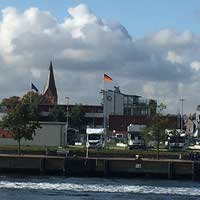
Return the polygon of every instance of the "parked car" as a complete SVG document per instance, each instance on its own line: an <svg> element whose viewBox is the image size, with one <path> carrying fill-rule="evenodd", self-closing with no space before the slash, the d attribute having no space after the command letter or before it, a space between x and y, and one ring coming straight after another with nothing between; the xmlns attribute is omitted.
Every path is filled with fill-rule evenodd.
<svg viewBox="0 0 200 200"><path fill-rule="evenodd" d="M64 149L63 147L59 146L57 149L57 155L59 156L63 156L67 157L69 153L69 150Z"/></svg>

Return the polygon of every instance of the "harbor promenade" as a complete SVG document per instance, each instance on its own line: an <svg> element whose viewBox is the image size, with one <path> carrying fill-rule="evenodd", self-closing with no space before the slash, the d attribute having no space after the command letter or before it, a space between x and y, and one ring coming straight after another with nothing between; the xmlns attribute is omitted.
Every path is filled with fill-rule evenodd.
<svg viewBox="0 0 200 200"><path fill-rule="evenodd" d="M200 162L198 161L183 160L173 159L163 159L159 160L153 159L146 159L124 158L93 157L87 159L84 157L66 156L68 157L56 156L34 155L20 155L0 154L0 173L11 173L42 174L53 174L69 176L93 176L116 177L127 177L129 178L138 176L147 177L160 177L168 179L183 179L200 180Z"/></svg>

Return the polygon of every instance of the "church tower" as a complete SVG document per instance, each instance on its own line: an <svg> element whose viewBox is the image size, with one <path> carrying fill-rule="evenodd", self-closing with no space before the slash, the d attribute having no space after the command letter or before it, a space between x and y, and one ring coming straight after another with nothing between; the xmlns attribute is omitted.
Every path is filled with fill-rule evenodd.
<svg viewBox="0 0 200 200"><path fill-rule="evenodd" d="M51 60L49 70L48 77L43 93L43 97L42 104L52 105L56 105L58 100L57 92L54 76L52 62Z"/></svg>

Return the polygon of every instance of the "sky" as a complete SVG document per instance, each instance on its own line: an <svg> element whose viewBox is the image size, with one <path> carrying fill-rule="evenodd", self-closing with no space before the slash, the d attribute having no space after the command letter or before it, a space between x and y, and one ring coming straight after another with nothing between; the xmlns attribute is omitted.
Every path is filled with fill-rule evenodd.
<svg viewBox="0 0 200 200"><path fill-rule="evenodd" d="M72 103L95 104L100 104L101 98L99 92L103 86L102 77L104 73L110 75L114 80L112 84L105 84L110 90L115 85L119 85L122 93L140 95L146 98L154 99L167 104L167 112L175 114L180 110L180 98L184 98L184 113L194 113L197 106L200 102L199 94L200 86L200 0L185 1L181 0L109 0L105 1L99 0L61 0L57 1L45 0L0 0L0 98L16 95L22 95L29 90L32 81L42 93L46 79L50 60L53 61L56 82L60 103L65 103L65 96L69 96Z"/></svg>

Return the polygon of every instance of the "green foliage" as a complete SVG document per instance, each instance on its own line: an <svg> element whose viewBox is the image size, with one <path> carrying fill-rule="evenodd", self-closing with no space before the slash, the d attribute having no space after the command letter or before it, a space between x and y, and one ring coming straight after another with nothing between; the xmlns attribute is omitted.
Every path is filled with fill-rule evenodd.
<svg viewBox="0 0 200 200"><path fill-rule="evenodd" d="M4 98L1 103L2 106L6 106L8 109L14 107L19 103L20 99L21 98L17 96L13 96L9 98Z"/></svg>
<svg viewBox="0 0 200 200"><path fill-rule="evenodd" d="M30 91L26 93L22 98L22 102L25 104L30 104L31 106L35 106L39 105L40 101L41 101L42 95L41 95L38 93L32 92L34 91Z"/></svg>
<svg viewBox="0 0 200 200"><path fill-rule="evenodd" d="M64 107L56 106L51 110L51 111L49 115L49 119L52 121L61 122L66 122L66 113L64 109Z"/></svg>
<svg viewBox="0 0 200 200"><path fill-rule="evenodd" d="M39 119L38 106L40 104L42 97L43 96L39 94L32 91L27 92L23 97L22 96L21 103L23 103L24 105L28 105L30 110L31 110L32 114L34 114L35 118L36 116L38 120Z"/></svg>
<svg viewBox="0 0 200 200"><path fill-rule="evenodd" d="M78 128L76 129L81 129L81 127L87 124L85 117L85 111L83 106L81 105L76 105L74 106L70 106L69 108L68 115L69 123L69 127ZM51 111L49 115L49 119L52 121L62 122L66 122L67 120L67 112L64 108L64 107L59 106L55 106Z"/></svg>
<svg viewBox="0 0 200 200"><path fill-rule="evenodd" d="M37 105L35 104L30 103L32 102L27 103L27 94L17 101L15 106L15 103L11 106L6 116L4 116L1 123L1 127L6 129L10 131L14 139L17 140L19 148L17 153L20 153L20 142L23 137L26 140L32 140L35 133L36 129L40 127L36 110Z"/></svg>
<svg viewBox="0 0 200 200"><path fill-rule="evenodd" d="M151 117L150 123L144 128L143 133L144 131L144 136L146 141L155 141L157 142L157 146L158 158L159 160L159 145L161 141L165 141L166 137L167 137L165 133L165 129L167 128L169 122L167 117L163 116L163 112L166 108L166 105L162 103L157 107L157 113Z"/></svg>
<svg viewBox="0 0 200 200"><path fill-rule="evenodd" d="M29 106L22 103L19 103L15 108L10 110L8 114L4 117L3 118L2 124L3 128L5 128L11 131L13 136L16 141L20 140L23 138L28 139L26 140L31 140L34 138L32 138L35 133L35 129L39 127L39 125L37 121L35 121L36 119L36 117L32 111L31 111Z"/></svg>
<svg viewBox="0 0 200 200"><path fill-rule="evenodd" d="M81 105L76 105L74 106L73 106L69 113L69 123L70 127L72 127L80 129L82 126L87 124L85 117L85 111L83 106Z"/></svg>
<svg viewBox="0 0 200 200"><path fill-rule="evenodd" d="M145 138L147 141L152 140L156 141L159 134L161 140L164 140L165 138L165 130L168 123L168 118L164 117L163 114L164 109L166 109L166 105L162 103L157 107L157 113L151 117L150 123L145 127L143 131L144 131Z"/></svg>

